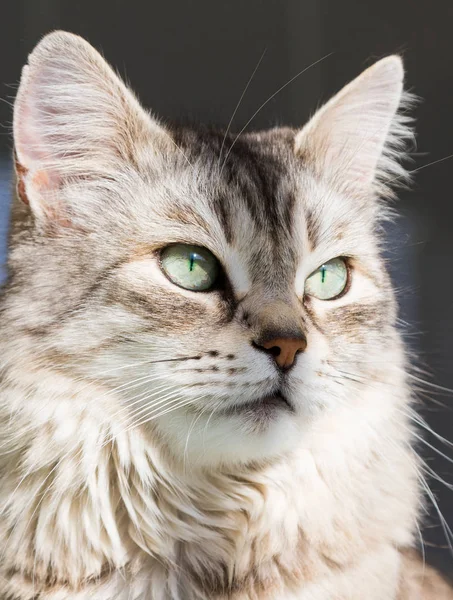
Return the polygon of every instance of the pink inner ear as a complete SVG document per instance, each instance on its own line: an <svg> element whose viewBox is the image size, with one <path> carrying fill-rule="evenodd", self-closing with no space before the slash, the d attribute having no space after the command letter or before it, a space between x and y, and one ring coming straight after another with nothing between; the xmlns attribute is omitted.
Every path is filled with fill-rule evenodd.
<svg viewBox="0 0 453 600"><path fill-rule="evenodd" d="M26 204L30 205L35 214L41 214L66 224L66 218L58 219L58 206L50 206L45 196L49 197L49 193L53 195L61 184L59 174L52 169L46 167L51 149L45 147L46 138L40 135L35 117L34 97L31 78L28 70L26 80L28 86L27 93L22 95L16 102L15 131L15 156L17 179L17 192L20 199Z"/></svg>
<svg viewBox="0 0 453 600"><path fill-rule="evenodd" d="M28 205L30 204L26 191L24 178L25 179L28 171L20 164L17 158L17 155L15 155L15 166L17 177L17 193L19 197L22 202Z"/></svg>
<svg viewBox="0 0 453 600"><path fill-rule="evenodd" d="M19 162L16 155L15 164L17 176L17 192L21 201L35 209L35 214L41 214L51 221L65 227L71 226L69 219L64 215L59 202L55 198L57 194L57 188L59 184L59 177L43 169L37 171L32 173ZM53 198L52 203L46 202L46 196L49 197L49 193ZM39 209L34 205L38 199Z"/></svg>
<svg viewBox="0 0 453 600"><path fill-rule="evenodd" d="M33 168L34 163L43 160L45 154L39 134L36 130L36 125L33 110L34 89L30 89L32 86L29 73L29 68L25 66L22 85L27 85L26 93L16 98L14 125L14 135L17 160L21 167L27 171Z"/></svg>
<svg viewBox="0 0 453 600"><path fill-rule="evenodd" d="M36 190L38 191L45 187L47 187L49 183L49 178L48 174L44 171L37 171L34 175L32 179L32 185L35 186Z"/></svg>

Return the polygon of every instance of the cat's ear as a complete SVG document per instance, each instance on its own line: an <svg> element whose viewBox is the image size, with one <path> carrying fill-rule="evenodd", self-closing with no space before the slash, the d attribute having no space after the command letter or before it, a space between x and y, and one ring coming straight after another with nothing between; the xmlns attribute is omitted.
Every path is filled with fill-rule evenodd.
<svg viewBox="0 0 453 600"><path fill-rule="evenodd" d="M21 81L15 103L13 124L18 194L31 208L37 218L67 221L67 217L62 215L58 204L61 189L70 182L99 177L112 177L119 166L133 162L138 149L146 139L155 138L156 145L168 143L168 137L160 125L143 110L134 96L95 49L80 37L66 32L54 32L43 38L28 58L28 63L23 69Z"/></svg>
<svg viewBox="0 0 453 600"><path fill-rule="evenodd" d="M301 131L296 135L295 150L319 175L326 176L346 193L364 195L373 190L382 195L392 195L389 186L390 181L404 180L408 175L399 162L407 142L413 135L410 127L411 119L401 113L401 108L408 104L410 96L403 93L404 70L400 56L391 56L377 62L345 87L321 108Z"/></svg>

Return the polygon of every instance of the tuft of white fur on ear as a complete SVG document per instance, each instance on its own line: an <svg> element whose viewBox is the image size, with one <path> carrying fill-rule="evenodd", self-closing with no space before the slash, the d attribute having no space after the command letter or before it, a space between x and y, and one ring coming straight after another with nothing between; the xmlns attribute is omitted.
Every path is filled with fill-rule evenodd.
<svg viewBox="0 0 453 600"><path fill-rule="evenodd" d="M405 155L407 143L413 140L412 119L404 114L414 98L403 91L404 72L401 58L395 55L382 59L366 70L323 106L296 136L295 151L313 167L318 175L327 177L345 193L357 195L376 193L381 197L392 197L391 183L408 181L408 173L399 162Z"/></svg>
<svg viewBox="0 0 453 600"><path fill-rule="evenodd" d="M108 177L122 164L133 161L135 149L151 135L161 138L167 137L161 126L144 111L134 96L97 51L87 42L78 36L62 31L56 31L45 36L28 57L28 64L24 67L14 109L13 125L19 196L30 205L37 218L56 218L58 211L58 190L67 183L74 180L99 176Z"/></svg>

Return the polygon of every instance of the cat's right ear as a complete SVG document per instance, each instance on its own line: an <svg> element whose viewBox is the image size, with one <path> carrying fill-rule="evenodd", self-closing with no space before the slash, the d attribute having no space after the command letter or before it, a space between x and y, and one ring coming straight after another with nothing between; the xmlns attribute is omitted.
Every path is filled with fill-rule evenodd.
<svg viewBox="0 0 453 600"><path fill-rule="evenodd" d="M70 224L70 216L61 204L60 193L62 188L70 182L103 177L115 177L120 169L134 162L143 145L152 138L153 143L146 145L157 152L171 144L167 134L161 126L143 110L134 96L96 50L79 36L59 31L45 36L28 58L28 63L24 68L14 108L13 126L18 195L29 204L37 220L43 222L50 221Z"/></svg>
<svg viewBox="0 0 453 600"><path fill-rule="evenodd" d="M405 114L405 109L411 106L412 96L403 92L404 70L400 56L390 56L379 61L365 71L325 104L295 137L295 152L320 176L329 178L332 184L348 195L368 196L372 192L384 197L392 194L391 183L406 180L408 174L400 164L400 159L404 158L407 142L413 140L412 119Z"/></svg>

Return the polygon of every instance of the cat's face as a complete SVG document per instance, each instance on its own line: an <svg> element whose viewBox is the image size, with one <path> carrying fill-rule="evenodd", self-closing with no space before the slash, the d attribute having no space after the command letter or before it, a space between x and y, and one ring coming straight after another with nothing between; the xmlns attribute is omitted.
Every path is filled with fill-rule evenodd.
<svg viewBox="0 0 453 600"><path fill-rule="evenodd" d="M140 427L178 456L205 464L262 459L292 448L315 426L318 413L349 404L354 406L371 385L384 379L384 355L388 358L395 341L393 294L378 249L376 194L384 192L383 179L402 176L385 145L391 135L407 133L394 119L401 92L402 71L399 60L391 57L369 70L320 111L302 131L278 130L236 137L215 132L163 127L146 115L93 49L77 37L56 33L46 38L30 57L15 107L15 134L20 194L35 215L25 243L17 242L11 263L22 276L22 303L28 297L29 329L59 368L114 391L117 405L105 413L110 429Z"/></svg>

